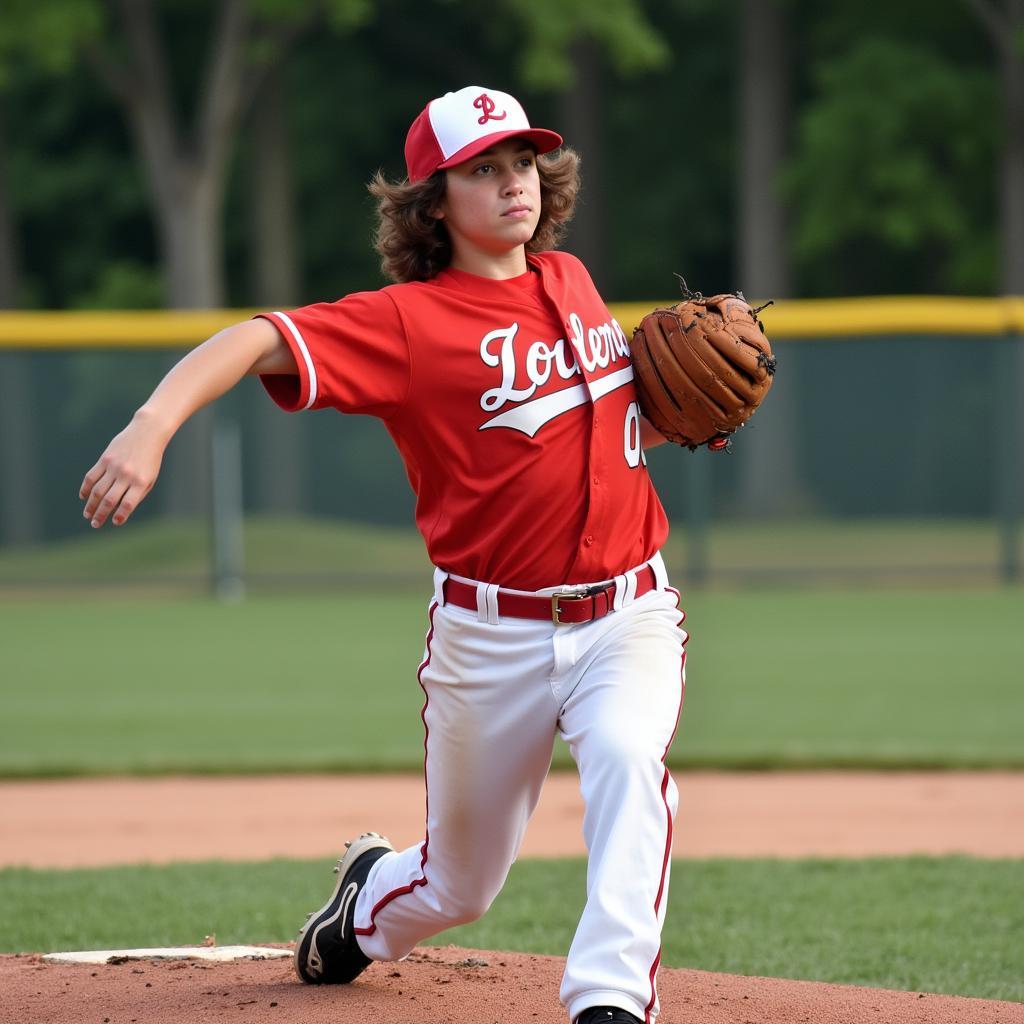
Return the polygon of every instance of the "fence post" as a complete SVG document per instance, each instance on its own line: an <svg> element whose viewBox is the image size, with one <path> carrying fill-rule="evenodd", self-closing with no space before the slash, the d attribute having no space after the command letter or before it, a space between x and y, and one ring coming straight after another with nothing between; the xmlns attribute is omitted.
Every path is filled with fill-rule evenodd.
<svg viewBox="0 0 1024 1024"><path fill-rule="evenodd" d="M708 525L710 516L711 488L709 454L704 448L688 454L686 479L685 512L687 530L687 585L701 585L707 582L709 572L708 555Z"/></svg>
<svg viewBox="0 0 1024 1024"><path fill-rule="evenodd" d="M211 483L212 591L222 601L238 601L245 595L241 443L241 433L237 418L216 408L211 435Z"/></svg>
<svg viewBox="0 0 1024 1024"><path fill-rule="evenodd" d="M997 378L995 383L996 409L997 458L995 469L995 504L999 528L1000 576L1005 584L1017 583L1021 577L1019 542L1022 496L1022 474L1024 421L1022 423L1020 389L1024 384L1024 337L1010 334L998 345L995 362Z"/></svg>

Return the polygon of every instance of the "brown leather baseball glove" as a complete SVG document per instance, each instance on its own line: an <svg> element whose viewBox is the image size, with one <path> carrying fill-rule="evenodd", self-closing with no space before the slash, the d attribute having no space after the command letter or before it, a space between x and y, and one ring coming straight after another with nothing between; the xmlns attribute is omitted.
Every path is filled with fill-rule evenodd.
<svg viewBox="0 0 1024 1024"><path fill-rule="evenodd" d="M729 448L729 436L749 419L771 387L777 363L757 315L769 303L753 309L740 292L705 297L691 290L680 276L684 300L671 308L656 309L645 316L634 332L631 343L635 382L641 409L645 417L669 440L694 450L705 443L712 451Z"/></svg>

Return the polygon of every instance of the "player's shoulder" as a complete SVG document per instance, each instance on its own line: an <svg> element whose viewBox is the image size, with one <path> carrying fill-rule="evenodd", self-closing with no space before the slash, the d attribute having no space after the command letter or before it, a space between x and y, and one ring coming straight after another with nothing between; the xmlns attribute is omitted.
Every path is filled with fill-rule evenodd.
<svg viewBox="0 0 1024 1024"><path fill-rule="evenodd" d="M531 255L531 259L543 275L553 278L559 278L574 287L578 287L586 285L593 286L593 282L589 272L584 263L577 256L563 250L548 250Z"/></svg>
<svg viewBox="0 0 1024 1024"><path fill-rule="evenodd" d="M587 297L600 299L597 287L583 261L571 253L559 250L550 250L530 257L538 260L538 268L550 286L566 290L582 301Z"/></svg>
<svg viewBox="0 0 1024 1024"><path fill-rule="evenodd" d="M547 267L556 268L563 271L582 273L587 274L586 267L578 257L564 250L552 249L531 254L530 258L543 268Z"/></svg>
<svg viewBox="0 0 1024 1024"><path fill-rule="evenodd" d="M333 325L338 328L355 325L379 324L381 328L396 327L400 324L395 302L386 293L386 289L380 289L349 292L332 300L315 303L294 312L298 315L312 317L326 325Z"/></svg>

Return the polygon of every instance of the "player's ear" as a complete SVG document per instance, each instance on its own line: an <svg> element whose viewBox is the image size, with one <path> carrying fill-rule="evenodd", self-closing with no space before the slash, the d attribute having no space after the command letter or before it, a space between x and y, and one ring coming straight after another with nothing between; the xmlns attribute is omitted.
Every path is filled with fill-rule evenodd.
<svg viewBox="0 0 1024 1024"><path fill-rule="evenodd" d="M428 210L429 214L437 220L443 220L446 214L447 196L447 189L444 195Z"/></svg>

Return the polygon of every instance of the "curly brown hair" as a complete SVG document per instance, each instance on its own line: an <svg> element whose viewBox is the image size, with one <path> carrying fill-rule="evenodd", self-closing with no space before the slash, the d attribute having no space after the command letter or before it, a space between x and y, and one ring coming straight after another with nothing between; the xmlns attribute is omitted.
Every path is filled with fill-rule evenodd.
<svg viewBox="0 0 1024 1024"><path fill-rule="evenodd" d="M429 178L412 184L388 182L379 170L367 188L376 199L378 220L374 246L381 257L381 269L385 276L397 283L429 280L448 266L451 260L451 245L443 220L433 216L446 195L447 178L444 171L437 171ZM556 247L572 215L579 186L579 155L569 147L563 147L553 154L543 154L536 157L541 191L541 213L536 231L526 246L528 252L545 251Z"/></svg>

